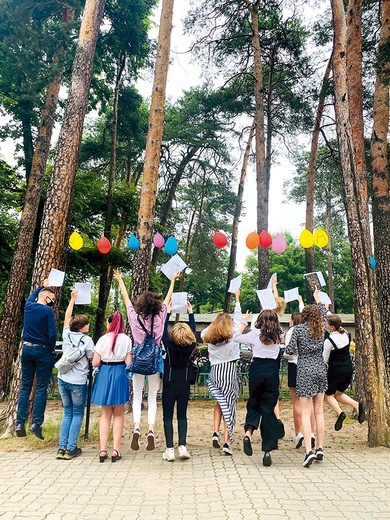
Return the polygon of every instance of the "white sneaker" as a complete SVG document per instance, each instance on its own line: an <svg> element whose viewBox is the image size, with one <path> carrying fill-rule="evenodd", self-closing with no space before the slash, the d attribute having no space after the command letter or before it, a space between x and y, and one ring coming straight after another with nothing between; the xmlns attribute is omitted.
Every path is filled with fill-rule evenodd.
<svg viewBox="0 0 390 520"><path fill-rule="evenodd" d="M186 446L182 445L178 447L179 454L179 458L184 460L185 459L189 459L190 457L190 455L188 451L187 450Z"/></svg>
<svg viewBox="0 0 390 520"><path fill-rule="evenodd" d="M174 448L166 448L166 449L162 456L163 460L169 461L171 462L175 460L175 457Z"/></svg>
<svg viewBox="0 0 390 520"><path fill-rule="evenodd" d="M293 439L295 444L295 448L297 449L301 448L302 444L303 444L304 436L300 431L298 434L293 436Z"/></svg>
<svg viewBox="0 0 390 520"><path fill-rule="evenodd" d="M228 443L224 443L222 450L225 455L232 455L233 453Z"/></svg>

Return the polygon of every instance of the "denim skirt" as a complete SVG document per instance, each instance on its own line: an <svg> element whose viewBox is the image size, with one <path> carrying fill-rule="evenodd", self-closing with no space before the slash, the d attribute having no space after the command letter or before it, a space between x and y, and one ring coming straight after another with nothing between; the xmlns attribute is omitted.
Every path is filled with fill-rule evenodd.
<svg viewBox="0 0 390 520"><path fill-rule="evenodd" d="M99 368L93 388L91 401L96 405L103 406L111 406L125 404L129 399L129 381L125 372L125 364L115 364L111 365L107 364L102 364Z"/></svg>

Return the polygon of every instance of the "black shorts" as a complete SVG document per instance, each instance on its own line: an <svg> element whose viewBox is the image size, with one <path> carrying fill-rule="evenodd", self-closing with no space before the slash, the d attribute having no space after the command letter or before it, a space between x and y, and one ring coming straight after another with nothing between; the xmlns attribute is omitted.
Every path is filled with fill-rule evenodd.
<svg viewBox="0 0 390 520"><path fill-rule="evenodd" d="M297 368L297 364L292 362L289 362L288 365L288 387L291 388L296 388Z"/></svg>
<svg viewBox="0 0 390 520"><path fill-rule="evenodd" d="M351 382L353 373L351 370L343 371L334 371L330 369L328 371L328 388L325 393L327 395L334 395L337 391L341 393L345 392L345 391L349 386Z"/></svg>

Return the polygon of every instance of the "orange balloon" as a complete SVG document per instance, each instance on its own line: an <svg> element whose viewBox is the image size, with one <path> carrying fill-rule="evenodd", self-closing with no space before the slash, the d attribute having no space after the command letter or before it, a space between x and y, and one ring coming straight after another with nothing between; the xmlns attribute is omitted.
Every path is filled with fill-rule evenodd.
<svg viewBox="0 0 390 520"><path fill-rule="evenodd" d="M259 236L257 232L256 231L252 231L246 238L246 246L250 249L252 250L257 248L259 245Z"/></svg>
<svg viewBox="0 0 390 520"><path fill-rule="evenodd" d="M108 254L111 248L111 244L109 240L105 237L103 237L99 239L97 246L98 250L103 254Z"/></svg>

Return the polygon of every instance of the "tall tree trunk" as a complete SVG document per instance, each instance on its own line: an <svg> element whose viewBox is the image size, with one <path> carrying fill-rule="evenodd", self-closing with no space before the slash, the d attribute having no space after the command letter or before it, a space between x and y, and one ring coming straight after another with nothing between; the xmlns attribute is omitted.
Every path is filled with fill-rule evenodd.
<svg viewBox="0 0 390 520"><path fill-rule="evenodd" d="M132 301L148 288L149 282L153 231L157 186L163 128L167 78L169 63L174 0L163 0L160 22L157 53L149 119L149 126L146 147L137 229L140 247L134 254L131 290L131 297Z"/></svg>
<svg viewBox="0 0 390 520"><path fill-rule="evenodd" d="M312 232L314 229L314 199L315 175L317 155L319 137L327 89L330 73L332 69L332 53L328 61L321 87L312 136L307 177L306 196L306 211L305 228ZM306 272L309 273L315 271L314 254L314 247L305 249L305 258ZM312 292L308 291L310 299L313 299ZM328 281L330 278L328 275Z"/></svg>
<svg viewBox="0 0 390 520"><path fill-rule="evenodd" d="M381 0L381 32L378 53L378 70L375 85L373 127L371 141L372 180L372 205L375 257L377 261L376 273L379 309L381 324L381 332L382 346L384 354L388 380L390 381L390 249L390 232L389 170L388 159L388 141L387 137L389 129L389 83L388 79L390 71L389 53L383 52L390 40L390 0Z"/></svg>
<svg viewBox="0 0 390 520"><path fill-rule="evenodd" d="M267 177L265 151L264 111L263 86L262 61L260 43L258 17L258 9L259 1L252 2L245 0L251 16L252 44L254 55L254 66L255 88L254 92L255 102L255 143L256 165L257 208L257 231L260 233L263 229L268 230L268 203L269 193L267 189ZM259 275L259 290L267 285L269 278L269 257L268 250L259 246L258 251Z"/></svg>
<svg viewBox="0 0 390 520"><path fill-rule="evenodd" d="M326 230L328 235L327 254L327 260L328 282L328 290L330 299L332 302L329 308L330 312L335 312L335 308L334 303L335 302L334 291L333 263L332 245L331 230L332 211L331 213L332 203L329 192L326 197Z"/></svg>
<svg viewBox="0 0 390 520"><path fill-rule="evenodd" d="M347 82L347 63L350 77L356 71L347 55L346 20L342 0L331 0L333 16L334 42L333 74L334 78L336 123L344 188L346 195L346 208L348 229L354 273L356 338L356 350L358 362L357 375L362 379L368 420L368 442L369 446L390 445L390 417L388 383L383 376L385 369L379 329L379 319L372 271L369 265L369 257L371 250L371 243L369 231L369 217L367 197L367 180L358 163L350 117L349 96L350 88ZM364 370L362 370L362 359L364 359ZM350 113L356 113L353 109Z"/></svg>
<svg viewBox="0 0 390 520"><path fill-rule="evenodd" d="M32 132L31 125L31 119L29 115L31 107L29 105L26 109L25 115L22 119L22 127L23 143L24 159L26 175L26 183L28 183L31 172L34 152Z"/></svg>
<svg viewBox="0 0 390 520"><path fill-rule="evenodd" d="M113 117L111 128L111 137L110 164L106 205L106 216L105 221L104 236L111 242L113 214L113 197L115 184L116 168L117 163L116 158L118 117L119 90L123 72L126 62L126 53L121 53L118 60L118 68L117 72L114 92ZM113 272L110 268L109 259L109 255L105 254L102 258L100 270L99 288L98 305L96 314L94 338L95 343L104 334L105 318L107 305L112 279Z"/></svg>
<svg viewBox="0 0 390 520"><path fill-rule="evenodd" d="M49 85L46 94L45 104L41 116L33 161L26 192L23 211L21 217L16 245L10 271L9 279L4 301L2 315L0 321L0 394L3 398L8 394L12 373L12 362L14 354L15 343L23 300L28 268L32 250L38 210L44 177L50 146L62 77L62 71L60 66L59 72Z"/></svg>
<svg viewBox="0 0 390 520"><path fill-rule="evenodd" d="M227 278L227 282L224 306L224 312L230 312L231 294L228 290L230 284L230 280L234 277L235 267L236 269L237 249L238 231L242 208L243 197L247 167L251 149L255 126L255 122L253 121L249 134L248 139L244 153L243 161L240 178L237 196L237 201L234 214L232 229L231 246Z"/></svg>

